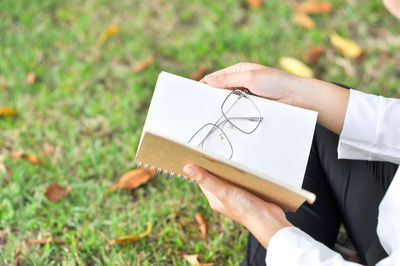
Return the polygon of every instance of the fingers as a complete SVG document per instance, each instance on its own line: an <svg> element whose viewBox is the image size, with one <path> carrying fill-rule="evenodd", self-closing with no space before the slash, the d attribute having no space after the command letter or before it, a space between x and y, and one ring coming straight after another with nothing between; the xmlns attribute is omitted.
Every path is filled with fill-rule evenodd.
<svg viewBox="0 0 400 266"><path fill-rule="evenodd" d="M264 68L264 66L259 64L250 63L244 62L243 62L225 68L211 73L200 80L200 82L207 83L208 83L206 79L207 76L218 76L235 73L253 70Z"/></svg>
<svg viewBox="0 0 400 266"><path fill-rule="evenodd" d="M221 88L242 87L248 88L250 89L253 83L252 79L254 75L254 71L253 70L249 70L247 71L240 72L234 73L222 74L217 76L211 75L207 75L205 78L206 83L212 86Z"/></svg>
<svg viewBox="0 0 400 266"><path fill-rule="evenodd" d="M206 170L188 163L183 170L186 174L195 179L195 180L199 185L202 191L206 197L212 209L220 212L232 218L233 213L227 213L226 205L229 205L233 195L241 189L236 187L232 185L209 173ZM236 206L239 208L242 206ZM235 200L238 198L236 196Z"/></svg>
<svg viewBox="0 0 400 266"><path fill-rule="evenodd" d="M219 194L221 194L221 188L228 187L232 186L232 185L211 174L205 170L200 167L191 164L187 164L183 169L184 172L189 176L195 180L199 185L207 190L212 193Z"/></svg>
<svg viewBox="0 0 400 266"><path fill-rule="evenodd" d="M225 68L214 72L209 74L210 75L218 76L220 75L229 74L233 73L242 72L246 71L259 69L264 67L263 65L252 63L243 62Z"/></svg>

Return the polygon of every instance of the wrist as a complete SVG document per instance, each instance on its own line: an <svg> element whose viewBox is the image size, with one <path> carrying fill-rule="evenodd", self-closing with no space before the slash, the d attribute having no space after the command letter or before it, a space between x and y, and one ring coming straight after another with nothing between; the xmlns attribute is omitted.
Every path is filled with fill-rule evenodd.
<svg viewBox="0 0 400 266"><path fill-rule="evenodd" d="M311 99L310 95L312 95L312 86L310 86L310 78L301 77L297 76L292 76L289 85L287 89L287 103L294 106L310 109L310 99Z"/></svg>
<svg viewBox="0 0 400 266"><path fill-rule="evenodd" d="M350 90L344 88L331 83L312 78L297 77L292 80L289 92L291 96L289 104L318 112L318 123L321 125L337 134L340 134L342 129L346 112L350 94Z"/></svg>
<svg viewBox="0 0 400 266"><path fill-rule="evenodd" d="M257 210L248 215L243 224L257 239L267 250L270 239L279 231L285 227L293 225L287 220L285 215L281 208L276 205L268 203L265 203L265 206Z"/></svg>

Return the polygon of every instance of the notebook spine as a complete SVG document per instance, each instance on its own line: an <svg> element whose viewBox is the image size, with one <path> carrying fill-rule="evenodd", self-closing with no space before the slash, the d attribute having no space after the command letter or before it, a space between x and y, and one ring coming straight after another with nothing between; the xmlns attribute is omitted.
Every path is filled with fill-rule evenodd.
<svg viewBox="0 0 400 266"><path fill-rule="evenodd" d="M142 168L147 169L151 171L155 171L153 170L157 169L157 174L163 173L162 174L162 175L167 176L169 175L170 179L171 178L175 176L175 173L173 172L171 172L166 169L159 168L153 165L150 165L146 163L140 162L138 162L137 165L138 168ZM182 178L183 180L187 180L188 178L187 176L183 176L180 174L176 175L177 178ZM193 182L193 179L190 179L190 182Z"/></svg>

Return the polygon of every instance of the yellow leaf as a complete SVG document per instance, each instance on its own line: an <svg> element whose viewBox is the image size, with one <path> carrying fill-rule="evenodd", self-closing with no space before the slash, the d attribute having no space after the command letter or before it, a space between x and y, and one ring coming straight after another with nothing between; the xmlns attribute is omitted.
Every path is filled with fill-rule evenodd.
<svg viewBox="0 0 400 266"><path fill-rule="evenodd" d="M204 264L199 262L198 260L198 256L200 255L197 254L184 254L183 256L185 260L191 264L191 265L202 266L211 266L214 264L212 263Z"/></svg>
<svg viewBox="0 0 400 266"><path fill-rule="evenodd" d="M294 18L296 24L299 26L303 27L307 29L311 29L315 27L315 23L314 22L311 18L310 16L309 16L305 13L300 12L296 12L296 14Z"/></svg>
<svg viewBox="0 0 400 266"><path fill-rule="evenodd" d="M147 223L147 227L148 225L146 232L143 233L135 236L131 236L121 237L110 241L106 244L106 248L107 247L113 244L118 243L124 243L137 241L141 239L149 234L150 234L151 230L152 230L152 226L149 220Z"/></svg>
<svg viewBox="0 0 400 266"><path fill-rule="evenodd" d="M353 59L359 58L364 52L364 49L362 48L356 43L350 40L344 38L340 36L336 33L331 31L330 36L330 40L333 46L342 54L346 57Z"/></svg>
<svg viewBox="0 0 400 266"><path fill-rule="evenodd" d="M112 24L114 25L110 25L100 36L97 42L98 42L99 45L101 45L110 37L119 33L120 31L120 26L117 24Z"/></svg>
<svg viewBox="0 0 400 266"><path fill-rule="evenodd" d="M105 35L108 37L112 36L119 33L120 31L120 26L117 24L116 24L109 26L105 31Z"/></svg>
<svg viewBox="0 0 400 266"><path fill-rule="evenodd" d="M283 57L279 59L279 62L282 68L286 71L290 73L298 76L307 77L313 77L314 75L312 70L306 65L297 59L290 57Z"/></svg>
<svg viewBox="0 0 400 266"><path fill-rule="evenodd" d="M17 113L15 109L10 107L3 107L5 108L0 108L0 116L12 115L16 115Z"/></svg>

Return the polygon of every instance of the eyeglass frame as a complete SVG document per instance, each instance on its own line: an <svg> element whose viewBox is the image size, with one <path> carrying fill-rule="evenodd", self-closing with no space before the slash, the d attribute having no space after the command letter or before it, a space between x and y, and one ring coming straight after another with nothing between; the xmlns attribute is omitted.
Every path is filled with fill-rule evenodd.
<svg viewBox="0 0 400 266"><path fill-rule="evenodd" d="M233 155L233 147L228 137L225 132L220 125L224 125L227 122L232 126L237 129L241 132L245 134L250 134L254 132L258 128L262 121L263 121L264 117L262 117L260 112L257 106L250 98L246 92L239 89L235 89L228 94L221 105L221 111L222 115L219 117L215 123L208 123L203 126L193 134L191 138L189 139L188 143L204 128L209 125L211 125L219 129L225 136L230 146L231 150L231 154L228 159L231 159ZM229 107L226 113L230 112L229 111L241 97L245 97L253 104L259 115L258 117L236 117L228 118L223 110L223 108L227 100L233 93L239 93L240 97ZM242 119L251 120L257 118L259 120L256 126L253 130L248 132L243 130L235 125L229 120L236 119ZM197 146L203 146L204 142L216 129L212 128ZM226 118L220 122L222 117Z"/></svg>

